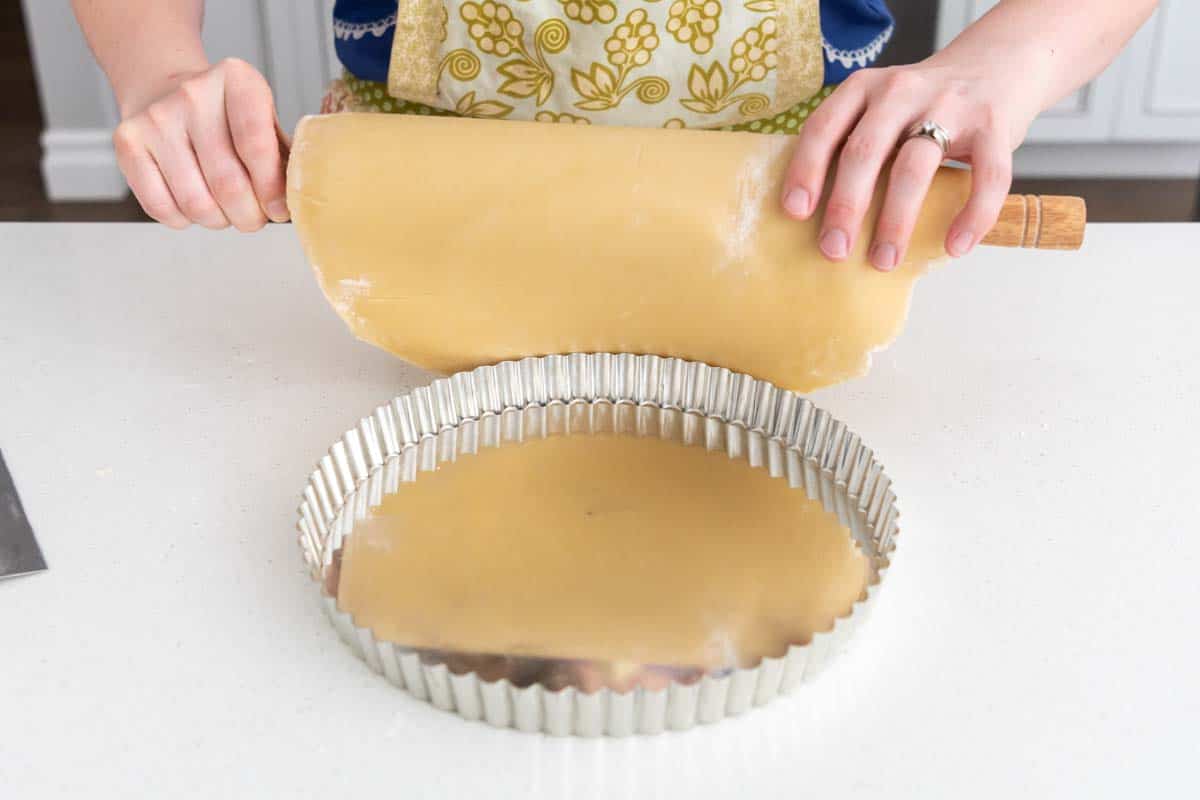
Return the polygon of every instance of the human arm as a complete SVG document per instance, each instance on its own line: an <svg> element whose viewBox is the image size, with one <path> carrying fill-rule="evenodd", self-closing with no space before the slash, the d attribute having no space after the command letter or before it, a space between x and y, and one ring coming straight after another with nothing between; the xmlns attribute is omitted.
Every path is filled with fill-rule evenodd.
<svg viewBox="0 0 1200 800"><path fill-rule="evenodd" d="M897 142L911 123L932 119L951 135L950 158L970 163L973 169L971 197L948 231L945 247L952 256L963 256L983 238L995 222L1011 183L1012 153L1024 137L1033 118L1099 73L1118 53L1158 4L1153 0L1003 0L941 51L916 64L854 72L809 118L799 135L785 181L782 201L786 212L799 220L813 216L827 190L820 240L822 252L833 261L843 260L862 234L861 225L886 162L895 153L869 256L879 269L890 270L902 261L926 191L943 156L937 144L922 138L907 141L896 151ZM836 174L828 188L825 182L836 161Z"/></svg>
<svg viewBox="0 0 1200 800"><path fill-rule="evenodd" d="M177 229L195 222L214 229L233 225L244 232L260 229L267 220L288 220L285 196L285 157L278 134L273 98L267 81L250 64L233 58L210 65L200 39L204 0L72 0L75 14L96 57L112 85L122 120L113 136L118 162L142 208L153 218Z"/></svg>

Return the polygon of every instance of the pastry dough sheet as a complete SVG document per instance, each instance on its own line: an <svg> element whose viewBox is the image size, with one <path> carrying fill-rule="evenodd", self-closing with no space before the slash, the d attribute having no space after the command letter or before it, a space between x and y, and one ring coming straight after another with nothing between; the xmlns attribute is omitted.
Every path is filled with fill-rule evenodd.
<svg viewBox="0 0 1200 800"><path fill-rule="evenodd" d="M389 496L345 539L336 589L339 607L383 639L418 649L707 668L756 665L762 657L783 655L789 645L808 642L813 632L827 630L863 596L869 577L868 563L836 516L783 479L717 452L650 437L571 434L482 450L420 475Z"/></svg>
<svg viewBox="0 0 1200 800"><path fill-rule="evenodd" d="M368 114L344 114L304 118L297 129L288 170L288 199L292 217L325 294L356 335L426 369L451 372L514 358L555 353L617 351L675 356L721 365L802 393L865 373L872 352L889 344L903 327L914 283L930 263L944 256L945 231L967 197L969 177L965 170L941 169L935 179L904 262L892 273L878 272L866 260L869 235L863 235L846 263L830 264L817 251L818 219L797 223L780 210L780 186L793 138L742 133L560 125ZM871 232L881 197L877 197L863 230Z"/></svg>

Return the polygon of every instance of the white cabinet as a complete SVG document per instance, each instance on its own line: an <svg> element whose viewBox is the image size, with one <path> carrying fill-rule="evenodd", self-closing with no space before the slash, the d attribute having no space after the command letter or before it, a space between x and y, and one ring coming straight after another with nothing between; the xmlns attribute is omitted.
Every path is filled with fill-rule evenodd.
<svg viewBox="0 0 1200 800"><path fill-rule="evenodd" d="M1154 18L1136 35L1127 53L1125 67L1125 87L1114 121L1114 135L1122 139L1157 141L1200 141L1200 4L1192 0L1175 0L1162 3Z"/></svg>
<svg viewBox="0 0 1200 800"><path fill-rule="evenodd" d="M1017 152L1015 164L1018 174L1122 177L1200 175L1200 42L1200 4L1190 0L1161 0L1159 9L1107 70L1062 102L1040 115L1030 128L1026 144ZM940 0L937 42L939 49L996 4L997 0Z"/></svg>
<svg viewBox="0 0 1200 800"><path fill-rule="evenodd" d="M1031 127L1028 138L1030 142L1045 141L1103 141L1110 137L1109 123L1118 102L1119 90L1117 76L1110 70L1042 114ZM936 43L940 50L962 30L996 5L998 0L942 0L939 10L939 19Z"/></svg>

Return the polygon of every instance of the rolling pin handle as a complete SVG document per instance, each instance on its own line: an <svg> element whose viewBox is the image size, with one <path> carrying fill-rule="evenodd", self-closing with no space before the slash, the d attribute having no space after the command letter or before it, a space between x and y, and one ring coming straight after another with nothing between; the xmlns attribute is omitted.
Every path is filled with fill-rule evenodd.
<svg viewBox="0 0 1200 800"><path fill-rule="evenodd" d="M1086 206L1083 198L1067 196L1010 194L1006 199L997 222L980 243L995 246L1062 250L1076 250L1082 246L1086 221Z"/></svg>

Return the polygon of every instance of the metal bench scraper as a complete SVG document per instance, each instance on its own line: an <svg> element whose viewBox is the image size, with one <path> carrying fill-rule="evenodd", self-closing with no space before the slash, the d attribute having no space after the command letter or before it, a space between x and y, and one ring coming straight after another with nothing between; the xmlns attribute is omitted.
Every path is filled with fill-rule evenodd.
<svg viewBox="0 0 1200 800"><path fill-rule="evenodd" d="M0 452L0 579L46 570L47 566L30 524L25 514L10 474Z"/></svg>

